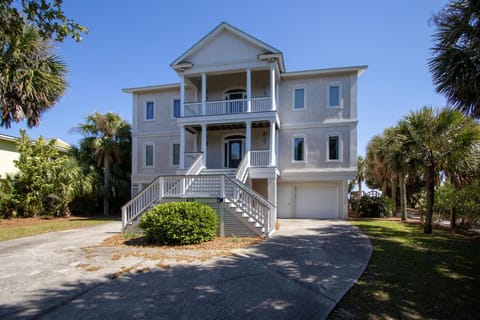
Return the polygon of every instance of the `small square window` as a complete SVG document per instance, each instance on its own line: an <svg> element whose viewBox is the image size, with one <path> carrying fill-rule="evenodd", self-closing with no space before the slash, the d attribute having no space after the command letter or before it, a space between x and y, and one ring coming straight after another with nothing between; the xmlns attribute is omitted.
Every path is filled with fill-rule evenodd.
<svg viewBox="0 0 480 320"><path fill-rule="evenodd" d="M146 103L146 105L145 116L146 120L150 120L154 119L154 102L152 101L150 101Z"/></svg>
<svg viewBox="0 0 480 320"><path fill-rule="evenodd" d="M294 109L304 109L305 107L305 89L301 88L298 88L294 90Z"/></svg>
<svg viewBox="0 0 480 320"><path fill-rule="evenodd" d="M178 166L180 163L180 145L178 144L173 144L172 149L172 163L174 166Z"/></svg>
<svg viewBox="0 0 480 320"><path fill-rule="evenodd" d="M294 155L294 161L303 161L306 159L305 158L304 137L294 137L293 141L294 145L293 147Z"/></svg>
<svg viewBox="0 0 480 320"><path fill-rule="evenodd" d="M329 136L328 147L328 159L331 160L339 160L339 137L337 136Z"/></svg>
<svg viewBox="0 0 480 320"><path fill-rule="evenodd" d="M152 145L146 145L145 148L145 167L152 167L154 162L154 146Z"/></svg>
<svg viewBox="0 0 480 320"><path fill-rule="evenodd" d="M180 108L181 104L180 103L180 99L175 99L173 102L173 114L175 118L179 118L181 115Z"/></svg>
<svg viewBox="0 0 480 320"><path fill-rule="evenodd" d="M331 85L333 86L329 86L329 106L332 107L339 107L340 105L340 86L338 85Z"/></svg>

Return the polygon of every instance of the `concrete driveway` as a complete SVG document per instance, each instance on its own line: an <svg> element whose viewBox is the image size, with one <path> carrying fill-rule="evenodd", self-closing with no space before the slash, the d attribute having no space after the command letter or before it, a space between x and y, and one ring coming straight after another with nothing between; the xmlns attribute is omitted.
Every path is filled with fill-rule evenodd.
<svg viewBox="0 0 480 320"><path fill-rule="evenodd" d="M119 224L108 224L86 229L59 232L0 243L0 282L0 319L21 318L52 319L288 319L324 319L363 272L370 258L371 252L370 242L358 229L343 221L307 220L280 220L280 229L272 238L252 248L237 250L235 255L192 263L180 263L168 268L150 268L148 272L138 273L125 273L115 279L110 276L121 266L115 261L106 258L103 267L95 272L87 272L77 265L87 253L83 247L95 244L119 230ZM146 262L139 258L132 257L130 262L138 266Z"/></svg>

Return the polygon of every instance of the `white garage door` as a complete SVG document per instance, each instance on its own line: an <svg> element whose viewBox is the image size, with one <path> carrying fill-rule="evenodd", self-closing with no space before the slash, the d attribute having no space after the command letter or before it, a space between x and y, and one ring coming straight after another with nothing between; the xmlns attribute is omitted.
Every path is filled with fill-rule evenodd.
<svg viewBox="0 0 480 320"><path fill-rule="evenodd" d="M296 218L317 218L323 219L338 218L338 191L336 187L305 186L297 186L296 191Z"/></svg>

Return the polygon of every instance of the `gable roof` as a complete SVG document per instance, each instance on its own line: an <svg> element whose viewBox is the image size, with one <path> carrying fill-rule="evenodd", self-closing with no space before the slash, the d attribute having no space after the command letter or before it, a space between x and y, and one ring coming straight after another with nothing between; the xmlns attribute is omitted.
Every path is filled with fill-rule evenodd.
<svg viewBox="0 0 480 320"><path fill-rule="evenodd" d="M226 30L247 41L251 43L264 49L266 54L272 54L278 59L279 67L281 72L285 72L285 67L283 59L283 53L279 50L235 27L226 22L221 22L220 24L186 51L169 65L174 69L176 69L176 67L189 62L183 60L188 56L192 54L203 46L208 42L219 34L223 31Z"/></svg>

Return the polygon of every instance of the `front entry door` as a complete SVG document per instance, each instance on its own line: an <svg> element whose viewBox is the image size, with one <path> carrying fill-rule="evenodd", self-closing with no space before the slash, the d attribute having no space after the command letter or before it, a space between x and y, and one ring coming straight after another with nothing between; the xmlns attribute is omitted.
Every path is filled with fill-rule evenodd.
<svg viewBox="0 0 480 320"><path fill-rule="evenodd" d="M237 168L240 163L242 159L242 141L240 140L230 140L228 143L229 168Z"/></svg>

